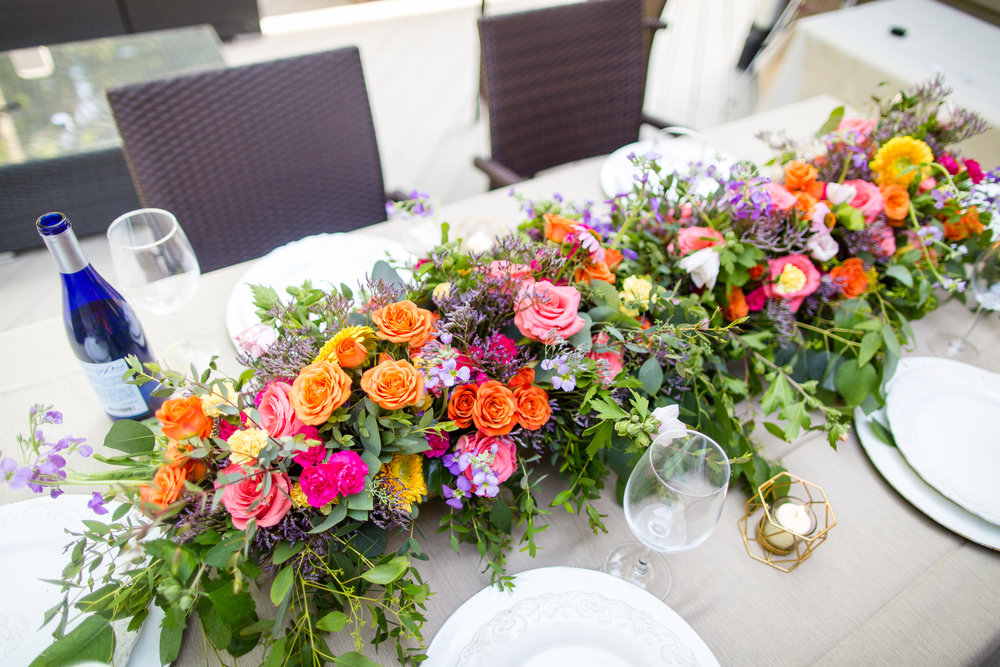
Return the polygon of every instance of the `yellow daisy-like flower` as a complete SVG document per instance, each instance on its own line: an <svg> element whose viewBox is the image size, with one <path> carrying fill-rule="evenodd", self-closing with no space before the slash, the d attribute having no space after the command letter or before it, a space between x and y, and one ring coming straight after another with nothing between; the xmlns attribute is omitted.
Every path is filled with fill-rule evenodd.
<svg viewBox="0 0 1000 667"><path fill-rule="evenodd" d="M237 464L246 465L255 463L261 450L266 446L269 440L268 432L258 428L250 428L245 430L235 432L228 438L228 444L230 451L230 461Z"/></svg>
<svg viewBox="0 0 1000 667"><path fill-rule="evenodd" d="M413 503L418 503L428 492L422 469L422 454L406 454L396 453L390 461L384 465L378 475L382 483L391 494L397 506L406 512L410 511Z"/></svg>
<svg viewBox="0 0 1000 667"><path fill-rule="evenodd" d="M350 326L341 330L325 343L317 355L313 362L325 361L345 367L353 367L359 365L366 355L375 348L377 342L374 329L367 326Z"/></svg>
<svg viewBox="0 0 1000 667"><path fill-rule="evenodd" d="M880 147L869 166L874 174L876 183L881 186L896 184L907 186L915 179L922 180L930 175L930 169L928 165L933 162L934 156L928 145L922 141L909 136L893 137Z"/></svg>

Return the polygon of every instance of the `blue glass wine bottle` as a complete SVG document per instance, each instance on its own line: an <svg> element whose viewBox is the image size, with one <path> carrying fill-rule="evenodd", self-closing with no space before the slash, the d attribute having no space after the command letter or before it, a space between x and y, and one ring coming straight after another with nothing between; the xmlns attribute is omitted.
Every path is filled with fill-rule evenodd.
<svg viewBox="0 0 1000 667"><path fill-rule="evenodd" d="M99 275L88 262L71 228L70 220L62 213L52 212L41 216L36 223L37 229L57 263L62 281L64 323L71 347L105 411L111 419L140 419L150 416L163 401L151 394L159 384L150 381L140 387L121 380L128 367L125 357L132 354L142 363L153 362L154 358L140 323L133 310L120 294Z"/></svg>

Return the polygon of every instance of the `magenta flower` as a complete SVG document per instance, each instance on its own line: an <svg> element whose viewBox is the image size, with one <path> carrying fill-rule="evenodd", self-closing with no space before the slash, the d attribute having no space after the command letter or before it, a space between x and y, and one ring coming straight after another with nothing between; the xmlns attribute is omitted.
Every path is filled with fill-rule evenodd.
<svg viewBox="0 0 1000 667"><path fill-rule="evenodd" d="M328 462L305 468L299 480L300 484L309 504L314 507L321 507L340 497L356 494L363 490L365 485L365 477L369 471L368 465L354 451L339 451L330 456Z"/></svg>

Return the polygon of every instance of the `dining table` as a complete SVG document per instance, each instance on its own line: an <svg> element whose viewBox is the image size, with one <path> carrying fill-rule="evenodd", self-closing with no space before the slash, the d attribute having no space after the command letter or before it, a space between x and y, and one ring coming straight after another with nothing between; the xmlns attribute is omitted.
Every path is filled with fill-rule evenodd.
<svg viewBox="0 0 1000 667"><path fill-rule="evenodd" d="M753 489L732 487L718 525L709 539L693 550L668 556L675 582L665 601L704 641L721 665L983 665L1000 663L1000 553L949 530L917 509L878 472L855 433L831 448L823 432L810 431L787 443L761 429L757 435L763 455L781 462L789 472L822 488L837 520L811 557L787 573L752 558L738 526ZM0 332L0 420L4 433L0 443L6 455L16 434L26 426L29 407L37 402L55 405L64 414L63 431L88 438L98 451L109 424L66 342L56 297L52 297L52 316ZM554 565L600 570L613 547L632 539L610 478L597 503L607 532L593 533L585 518L555 507L543 518L549 527L537 536L540 549L533 557L515 547L506 560L510 574ZM457 552L434 530L448 508L437 500L421 505L417 537L429 558L417 567L434 594L427 601L423 634L428 643L463 603L491 583L474 545L461 545ZM179 334L195 332L218 343L220 370L238 375L239 367L224 317L226 299L253 261L205 273L195 297L181 312L169 316L141 315L154 349L162 349ZM771 149L754 135L761 130L785 130L789 136L809 139L841 100L824 94L701 131L702 141L734 157L761 163L772 157ZM599 187L603 155L554 169L512 188L532 200L558 194L568 200L606 200ZM451 223L487 219L512 228L524 219L518 201L504 188L438 207L435 221ZM929 355L928 338L939 331L964 329L973 317L969 307L952 299L912 325L915 337L903 351L908 355ZM1000 373L1000 356L990 353L1000 334L1000 321L990 312L969 337L982 351L976 365ZM220 664L195 622L188 630L177 665ZM359 229L356 233L398 239L414 221L394 220ZM377 652L367 645L364 653L381 664L395 664L395 648L385 643ZM156 664L155 647L141 641L130 664ZM0 486L0 504L23 500L32 494ZM542 497L551 501L561 486L554 473L542 483ZM347 632L331 636L330 647L343 651L355 650ZM226 664L259 665L260 653L251 653ZM261 613L268 605L266 584L257 594ZM745 405L749 419L757 407Z"/></svg>

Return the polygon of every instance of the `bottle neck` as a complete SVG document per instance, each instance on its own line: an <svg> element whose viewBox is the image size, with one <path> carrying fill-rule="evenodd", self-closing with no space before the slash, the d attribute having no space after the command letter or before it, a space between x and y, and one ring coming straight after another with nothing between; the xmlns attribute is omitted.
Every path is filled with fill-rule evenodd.
<svg viewBox="0 0 1000 667"><path fill-rule="evenodd" d="M85 269L89 264L70 225L69 221L62 213L50 213L40 217L36 224L38 231L55 260L60 272L64 274L73 274Z"/></svg>

